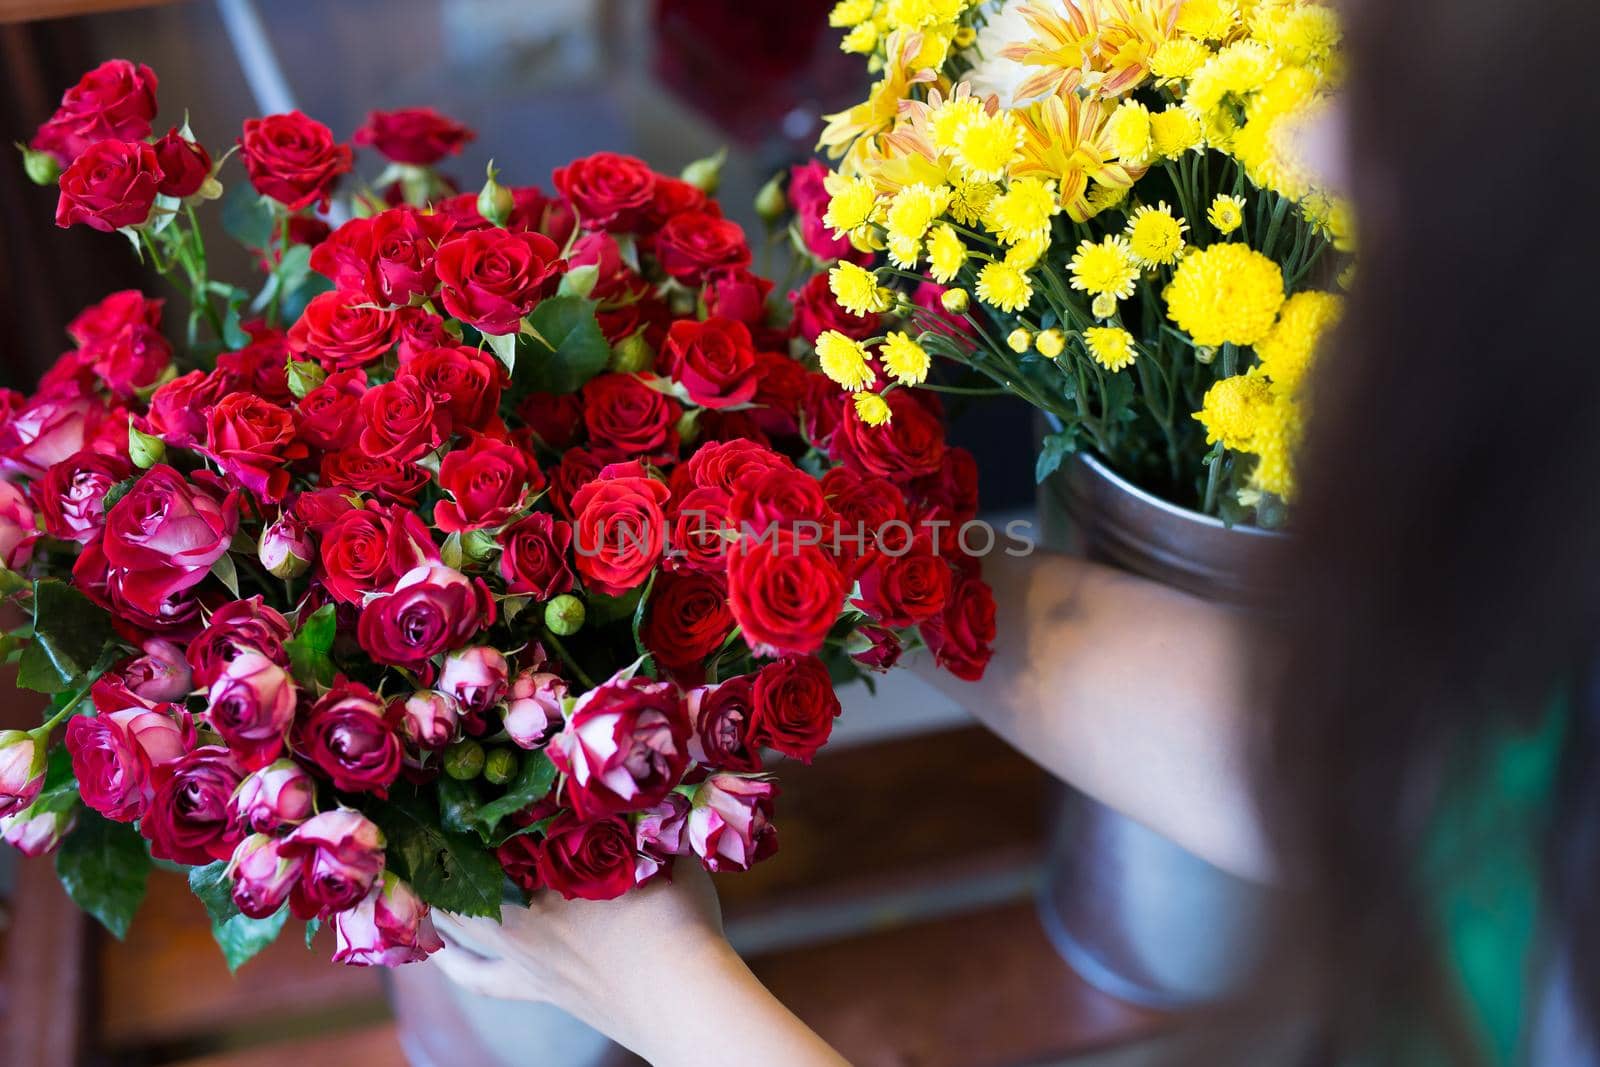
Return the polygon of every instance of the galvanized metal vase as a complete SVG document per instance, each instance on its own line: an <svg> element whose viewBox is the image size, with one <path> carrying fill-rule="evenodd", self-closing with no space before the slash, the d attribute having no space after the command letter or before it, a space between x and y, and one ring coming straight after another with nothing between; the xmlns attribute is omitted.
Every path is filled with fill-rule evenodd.
<svg viewBox="0 0 1600 1067"><path fill-rule="evenodd" d="M1275 924L1276 893L1222 871L1147 828L1063 784L1047 870L1038 899L1041 918L1060 954L1091 984L1120 999L1152 1007L1181 1008L1222 1001L1242 991L1262 966ZM1039 488L1041 544L1111 565L1208 599L1247 607L1264 601L1266 561L1285 541L1281 535L1249 527L1233 527L1159 499L1119 477L1093 456L1079 453Z"/></svg>

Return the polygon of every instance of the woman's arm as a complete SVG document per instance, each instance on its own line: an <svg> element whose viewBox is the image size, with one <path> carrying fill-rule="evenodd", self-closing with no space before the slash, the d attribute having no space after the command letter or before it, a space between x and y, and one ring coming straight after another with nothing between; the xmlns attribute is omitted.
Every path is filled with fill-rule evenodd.
<svg viewBox="0 0 1600 1067"><path fill-rule="evenodd" d="M691 859L677 865L672 883L659 882L610 901L563 900L550 892L537 893L530 908L505 908L501 922L436 914L435 921L448 946L425 965L439 965L456 983L481 995L553 1003L659 1067L733 1067L756 1063L778 1067L847 1067L846 1062L767 991L724 939L715 894L706 873Z"/></svg>
<svg viewBox="0 0 1600 1067"><path fill-rule="evenodd" d="M1274 873L1251 792L1246 755L1250 716L1245 668L1252 638L1238 614L1160 585L1075 558L1042 551L1025 557L998 555L986 558L984 575L993 588L999 612L996 651L981 683L964 683L922 659L920 672L1021 752L1087 794L1145 824L1222 868L1251 877L1266 878Z"/></svg>

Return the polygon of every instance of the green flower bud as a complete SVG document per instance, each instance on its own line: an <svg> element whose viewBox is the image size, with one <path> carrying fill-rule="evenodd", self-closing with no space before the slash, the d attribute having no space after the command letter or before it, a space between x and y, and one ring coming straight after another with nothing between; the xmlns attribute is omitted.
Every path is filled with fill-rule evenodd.
<svg viewBox="0 0 1600 1067"><path fill-rule="evenodd" d="M484 769L486 762L486 754L482 745L475 740L465 739L448 747L445 752L443 762L445 773L455 780L466 781L474 780Z"/></svg>
<svg viewBox="0 0 1600 1067"><path fill-rule="evenodd" d="M682 443L686 445L692 445L698 438L699 432L698 419L701 409L693 408L684 411L676 423L676 430Z"/></svg>
<svg viewBox="0 0 1600 1067"><path fill-rule="evenodd" d="M691 162L682 170L680 177L686 182L694 186L710 196L715 196L720 186L721 172L727 156L727 148L722 148L714 155Z"/></svg>
<svg viewBox="0 0 1600 1067"><path fill-rule="evenodd" d="M461 544L463 559L473 563L481 563L491 558L499 546L492 534L482 529L473 529L465 532L462 536Z"/></svg>
<svg viewBox="0 0 1600 1067"><path fill-rule="evenodd" d="M655 353L641 331L626 337L612 348L611 354L608 364L610 370L620 373L638 373L651 369Z"/></svg>
<svg viewBox="0 0 1600 1067"><path fill-rule="evenodd" d="M477 198L477 210L482 217L497 227L504 227L514 206L514 199L510 190L496 182L497 172L491 160L487 170L486 181Z"/></svg>
<svg viewBox="0 0 1600 1067"><path fill-rule="evenodd" d="M488 752L483 770L483 777L493 785L505 785L514 779L519 769L519 758L514 750L504 747L498 747Z"/></svg>
<svg viewBox="0 0 1600 1067"><path fill-rule="evenodd" d="M552 599L545 605L544 620L546 627L557 636L570 636L577 633L582 627L586 618L586 609L582 600L572 594L563 594Z"/></svg>
<svg viewBox="0 0 1600 1067"><path fill-rule="evenodd" d="M290 392L297 398L302 399L323 384L327 376L326 371L316 362L304 360L289 360L286 375Z"/></svg>
<svg viewBox="0 0 1600 1067"><path fill-rule="evenodd" d="M56 185L60 174L60 167L55 158L48 153L23 147L22 151L24 160L24 169L28 178L37 185L42 186Z"/></svg>
<svg viewBox="0 0 1600 1067"><path fill-rule="evenodd" d="M767 181L757 193L754 204L758 216L767 224L774 225L783 219L789 212L789 206L784 184L785 175L780 171Z"/></svg>
<svg viewBox="0 0 1600 1067"><path fill-rule="evenodd" d="M130 458L137 468L147 469L159 463L164 459L166 451L165 443L161 438L143 433L130 422L128 433Z"/></svg>
<svg viewBox="0 0 1600 1067"><path fill-rule="evenodd" d="M563 275L558 288L558 295L586 299L593 291L598 279L598 266L594 264L588 264L572 268Z"/></svg>

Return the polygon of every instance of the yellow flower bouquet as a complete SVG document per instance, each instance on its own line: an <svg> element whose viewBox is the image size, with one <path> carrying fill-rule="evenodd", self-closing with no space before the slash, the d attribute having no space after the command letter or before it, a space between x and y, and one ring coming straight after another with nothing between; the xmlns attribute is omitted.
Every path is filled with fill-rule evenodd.
<svg viewBox="0 0 1600 1067"><path fill-rule="evenodd" d="M1037 468L1041 480L1077 449L1089 448L1125 477L1178 504L1232 521L1278 526L1294 489L1292 458L1303 420L1302 383L1319 342L1339 317L1354 246L1350 214L1297 160L1296 142L1319 119L1341 79L1340 27L1330 7L1294 0L841 0L831 13L847 51L862 53L878 77L866 101L830 118L818 145L833 162L823 223L864 255L832 266L828 283L840 306L857 315L900 311L910 329L866 340L824 333L817 344L824 372L858 397L857 412L867 423L891 416L882 393L901 386L1015 394L1045 412L1050 425ZM930 356L969 368L967 385L929 383ZM941 310L908 295L929 280L945 287ZM940 310L967 320L963 333L941 323Z"/></svg>

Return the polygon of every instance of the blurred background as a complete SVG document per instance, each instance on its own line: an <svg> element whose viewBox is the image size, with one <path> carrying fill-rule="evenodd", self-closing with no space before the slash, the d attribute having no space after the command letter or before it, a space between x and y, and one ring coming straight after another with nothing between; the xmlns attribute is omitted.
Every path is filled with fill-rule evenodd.
<svg viewBox="0 0 1600 1067"><path fill-rule="evenodd" d="M370 109L429 104L477 129L479 139L446 168L465 189L478 187L491 156L510 183L548 186L551 168L600 149L634 153L666 173L727 147L721 202L752 236L758 272L784 279L788 248L764 245L751 200L770 175L809 156L824 114L861 100L867 87L860 60L839 52L826 0L201 0L179 2L0 0L0 140L24 143L81 73L111 56L149 64L161 77L159 131L188 117L199 139L219 152L233 141L244 117L299 107L347 139ZM836 739L811 769L785 769L780 855L750 874L720 881L732 938L775 992L857 1064L976 1067L1052 1063L1120 1065L1172 1060L1171 1017L1118 1002L1081 981L1049 947L1031 903L1047 850L1052 782L907 673L872 697L851 691ZM0 893L6 897L0 940L0 1044L10 1065L120 1064L237 1067L291 1062L361 1067L428 1055L394 1013L425 1023L452 1063L635 1063L580 1036L570 1056L554 1035L509 1028L522 1048L489 1050L473 1042L485 1023L436 984L387 988L381 974L330 965L326 932L310 952L289 936L230 977L211 942L205 915L177 874L159 872L127 943L114 942L66 902L45 860L22 864L0 849ZM54 190L31 186L13 156L0 161L0 384L25 391L65 346L64 324L83 306L113 290L137 285L159 294L119 237L53 227ZM1033 504L1031 422L1022 407L987 399L980 413L952 406L953 438L978 454L990 517L1030 512ZM0 727L38 722L36 703L0 681ZM250 267L243 252L218 239L214 276L245 278ZM372 179L381 167L367 152L357 170Z"/></svg>

